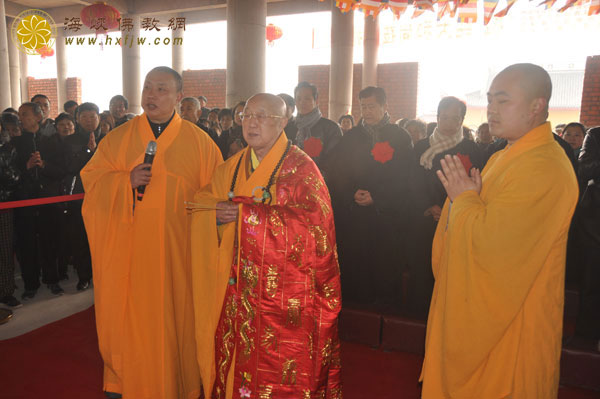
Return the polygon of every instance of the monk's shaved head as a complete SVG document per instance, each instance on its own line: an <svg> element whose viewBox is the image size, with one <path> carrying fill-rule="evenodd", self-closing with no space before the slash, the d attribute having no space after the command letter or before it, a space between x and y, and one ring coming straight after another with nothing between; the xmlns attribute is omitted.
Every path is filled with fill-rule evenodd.
<svg viewBox="0 0 600 399"><path fill-rule="evenodd" d="M552 92L552 85L549 74L541 67L533 64L524 63L511 65L499 73L493 80L487 95L488 99L488 107L487 114L491 134L498 137L507 139L509 143L513 143L532 129L546 122L549 111L549 103Z"/></svg>
<svg viewBox="0 0 600 399"><path fill-rule="evenodd" d="M286 115L286 106L285 102L281 97L268 93L260 93L251 97L248 101L248 103L252 102L255 103L260 102L264 108L269 110L273 115L284 116Z"/></svg>
<svg viewBox="0 0 600 399"><path fill-rule="evenodd" d="M496 78L507 75L517 80L519 86L521 86L528 98L532 100L536 98L542 98L546 100L546 113L547 111L552 92L552 84L550 76L547 71L538 65L527 63L522 63L518 64L514 64L506 68L498 74Z"/></svg>

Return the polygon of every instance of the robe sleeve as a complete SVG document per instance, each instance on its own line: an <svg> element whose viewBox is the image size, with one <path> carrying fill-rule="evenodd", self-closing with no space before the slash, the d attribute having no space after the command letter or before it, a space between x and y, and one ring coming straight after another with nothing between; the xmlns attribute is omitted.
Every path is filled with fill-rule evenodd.
<svg viewBox="0 0 600 399"><path fill-rule="evenodd" d="M81 172L81 176L85 191L82 213L89 242L94 277L96 314L99 348L105 364L105 375L118 375L121 367L121 358L122 328L127 290L128 274L131 249L133 214L133 194L130 181L130 172L118 158L123 144L117 137L101 141L96 152Z"/></svg>
<svg viewBox="0 0 600 399"><path fill-rule="evenodd" d="M566 247L566 234L569 224L564 215L572 215L576 200L575 181L571 171L557 166L548 171L548 163L530 161L513 164L514 171L508 174L502 186L493 188L497 193L486 204L475 191L467 191L458 196L451 205L447 200L434 238L433 257L433 270L437 280L441 272L440 265L448 255L451 259L447 269L447 291L453 294L445 296L446 310L444 325L446 339L453 340L443 354L445 363L452 364L449 381L465 381L485 361L486 357L498 342L521 309L552 248L558 245ZM441 243L444 238L446 248L442 254ZM524 168L528 168L526 174L519 172Z"/></svg>
<svg viewBox="0 0 600 399"><path fill-rule="evenodd" d="M235 223L217 226L216 210L197 210L192 212L192 277L196 330L197 357L201 375L205 397L210 397L216 373L215 366L215 333L219 320L226 289L232 260L235 235ZM216 169L211 182L195 195L194 202L198 206L215 207L218 202L226 200L228 188L227 164L223 164Z"/></svg>

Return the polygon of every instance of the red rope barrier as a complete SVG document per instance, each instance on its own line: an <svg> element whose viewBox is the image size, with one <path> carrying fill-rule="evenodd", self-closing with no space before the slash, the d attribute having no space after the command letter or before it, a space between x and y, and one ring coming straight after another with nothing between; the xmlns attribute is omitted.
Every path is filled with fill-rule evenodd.
<svg viewBox="0 0 600 399"><path fill-rule="evenodd" d="M84 198L84 194L83 193L79 194L67 195L59 196L42 198L23 200L18 201L0 202L0 210L5 209L9 209L47 204L79 200Z"/></svg>

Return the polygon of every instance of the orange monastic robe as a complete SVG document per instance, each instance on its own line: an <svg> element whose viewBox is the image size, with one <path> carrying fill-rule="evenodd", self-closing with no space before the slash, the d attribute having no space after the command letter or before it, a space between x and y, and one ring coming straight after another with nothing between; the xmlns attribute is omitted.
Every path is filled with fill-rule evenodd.
<svg viewBox="0 0 600 399"><path fill-rule="evenodd" d="M337 317L341 307L339 272L335 246L335 233L329 195L320 172L310 157L293 145L283 159L288 142L284 133L253 172L249 174L250 152L248 147L216 169L212 182L195 196L196 208L192 224L194 305L196 309L198 359L207 398L260 398L278 399L315 397L333 399L341 399L339 341L337 333ZM234 202L240 203L238 222L217 226L215 210L207 210L227 198L238 163L240 165L234 189ZM273 198L270 203L256 203L251 197L260 197L265 186L281 159L281 165L270 191Z"/></svg>
<svg viewBox="0 0 600 399"><path fill-rule="evenodd" d="M436 280L429 313L425 357L422 373L424 399L439 398L474 398L549 399L557 396L561 347L567 233L577 199L578 188L573 169L564 152L553 139L549 122L539 126L491 158L482 172L483 182L481 193L469 191L458 196L451 205L447 200L434 237L432 264Z"/></svg>
<svg viewBox="0 0 600 399"><path fill-rule="evenodd" d="M218 148L207 134L191 123L183 120L176 114L159 138L155 139L145 113L110 132L99 145L96 153L81 172L85 195L82 211L90 244L94 277L96 318L100 352L104 361L104 391L121 392L125 399L155 398L160 399L199 398L201 381L195 354L194 321L192 299L189 228L190 220L185 205L201 187L208 183L214 170L223 161ZM129 172L143 161L146 145L151 140L157 140L157 151L152 168L152 179L146 190L143 201L134 201Z"/></svg>

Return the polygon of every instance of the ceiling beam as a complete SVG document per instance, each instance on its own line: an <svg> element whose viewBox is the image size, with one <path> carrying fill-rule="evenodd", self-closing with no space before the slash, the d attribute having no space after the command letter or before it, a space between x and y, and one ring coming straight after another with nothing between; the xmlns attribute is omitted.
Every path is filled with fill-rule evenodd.
<svg viewBox="0 0 600 399"><path fill-rule="evenodd" d="M5 11L6 16L10 17L15 18L22 12L31 8L23 6L10 1L4 1Z"/></svg>

